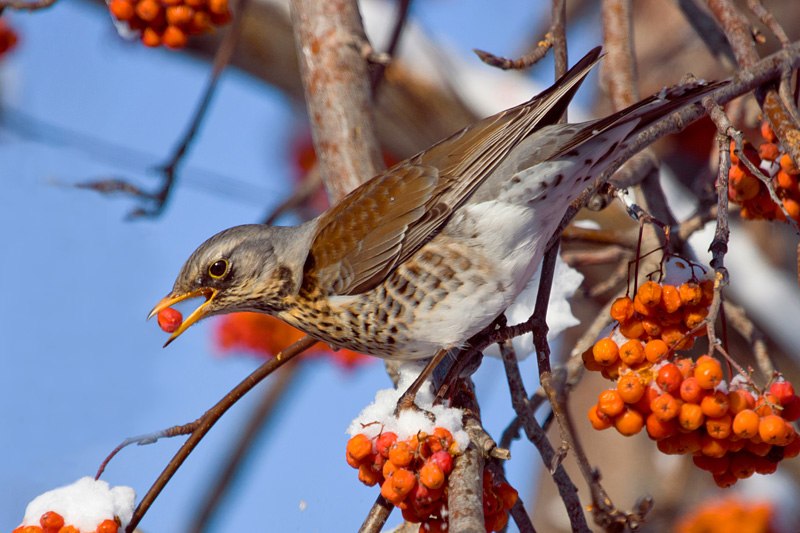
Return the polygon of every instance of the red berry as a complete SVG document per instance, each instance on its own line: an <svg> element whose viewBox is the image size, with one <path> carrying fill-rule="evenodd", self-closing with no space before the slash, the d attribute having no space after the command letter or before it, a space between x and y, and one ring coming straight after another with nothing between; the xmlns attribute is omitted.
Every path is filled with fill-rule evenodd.
<svg viewBox="0 0 800 533"><path fill-rule="evenodd" d="M389 458L389 450L393 444L397 441L397 435L393 432L386 431L382 433L377 437L376 442L376 452L385 458Z"/></svg>
<svg viewBox="0 0 800 533"><path fill-rule="evenodd" d="M444 451L438 451L431 456L429 460L439 466L446 476L448 474L452 471L453 465L453 461L452 457L448 452Z"/></svg>
<svg viewBox="0 0 800 533"><path fill-rule="evenodd" d="M778 401L782 406L787 404L795 394L793 387L788 381L776 381L769 387L769 392L775 396Z"/></svg>
<svg viewBox="0 0 800 533"><path fill-rule="evenodd" d="M172 333L178 329L182 323L182 314L177 310L170 307L163 309L159 312L157 317L158 323L162 330L168 333Z"/></svg>

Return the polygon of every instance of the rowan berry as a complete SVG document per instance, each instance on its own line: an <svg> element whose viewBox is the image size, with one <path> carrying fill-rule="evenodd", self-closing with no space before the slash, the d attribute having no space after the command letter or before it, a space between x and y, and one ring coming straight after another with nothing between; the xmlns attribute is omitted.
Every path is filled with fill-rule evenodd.
<svg viewBox="0 0 800 533"><path fill-rule="evenodd" d="M660 368L656 377L656 384L664 391L674 395L679 392L683 378L680 369L673 363L667 363Z"/></svg>
<svg viewBox="0 0 800 533"><path fill-rule="evenodd" d="M723 374L721 364L714 359L700 361L699 359L695 367L694 376L697 379L700 386L705 389L713 389L722 382Z"/></svg>
<svg viewBox="0 0 800 533"><path fill-rule="evenodd" d="M783 154L780 158L779 163L782 171L788 174L793 175L800 173L791 156L787 153L788 154Z"/></svg>
<svg viewBox="0 0 800 533"><path fill-rule="evenodd" d="M758 151L759 156L762 160L773 161L778 159L780 153L777 145L771 142L770 142L760 144Z"/></svg>
<svg viewBox="0 0 800 533"><path fill-rule="evenodd" d="M372 441L365 435L360 433L350 438L346 447L346 455L348 464L357 468L372 452Z"/></svg>
<svg viewBox="0 0 800 533"><path fill-rule="evenodd" d="M614 426L622 435L629 436L635 435L641 431L644 425L644 419L641 413L631 408L627 408L621 414L614 418Z"/></svg>
<svg viewBox="0 0 800 533"><path fill-rule="evenodd" d="M763 139L769 143L774 143L777 139L774 132L771 127L770 123L765 120L761 122L760 128L760 132Z"/></svg>
<svg viewBox="0 0 800 533"><path fill-rule="evenodd" d="M435 463L430 461L426 461L419 471L419 482L430 489L438 489L444 485L445 475L441 468Z"/></svg>
<svg viewBox="0 0 800 533"><path fill-rule="evenodd" d="M403 468L398 468L391 477L385 480L381 487L381 494L389 501L396 505L400 503L414 488L416 484L416 476L410 470Z"/></svg>
<svg viewBox="0 0 800 533"><path fill-rule="evenodd" d="M713 474L713 478L718 487L723 488L728 488L734 485L737 481L737 477L731 472L728 471L721 474Z"/></svg>
<svg viewBox="0 0 800 533"><path fill-rule="evenodd" d="M386 431L381 433L376 439L375 444L376 452L385 458L388 458L389 454L389 450L392 445L396 442L398 438L396 433L390 431Z"/></svg>
<svg viewBox="0 0 800 533"><path fill-rule="evenodd" d="M594 358L597 363L603 366L608 366L614 363L618 360L618 346L611 338L606 337L599 340L594 344L593 353Z"/></svg>
<svg viewBox="0 0 800 533"><path fill-rule="evenodd" d="M703 425L705 421L705 418L699 405L694 403L683 403L680 407L678 418L678 422L683 429L690 431L694 431Z"/></svg>
<svg viewBox="0 0 800 533"><path fill-rule="evenodd" d="M731 390L728 394L729 408L730 412L735 415L746 409L752 410L755 406L755 399L752 394L745 390L741 389Z"/></svg>
<svg viewBox="0 0 800 533"><path fill-rule="evenodd" d="M163 44L169 48L178 49L185 47L188 42L188 37L186 33L176 26L170 25L163 31L162 40Z"/></svg>
<svg viewBox="0 0 800 533"><path fill-rule="evenodd" d="M624 296L616 299L612 304L610 310L610 315L612 319L621 323L625 322L633 317L634 311L633 302L630 297Z"/></svg>
<svg viewBox="0 0 800 533"><path fill-rule="evenodd" d="M667 421L676 417L680 410L680 403L670 394L665 392L653 400L650 405L652 413L658 418L663 421Z"/></svg>
<svg viewBox="0 0 800 533"><path fill-rule="evenodd" d="M777 444L781 443L785 440L787 433L787 426L785 420L777 415L771 414L762 417L759 422L758 433L762 441L769 444Z"/></svg>
<svg viewBox="0 0 800 533"><path fill-rule="evenodd" d="M52 530L57 531L65 525L64 519L59 513L52 511L48 511L41 515L40 520L40 524L42 528L47 532L45 533L51 533L47 530Z"/></svg>
<svg viewBox="0 0 800 533"><path fill-rule="evenodd" d="M629 339L637 339L641 338L644 334L644 329L640 320L633 319L626 322L619 324L618 331L625 337Z"/></svg>
<svg viewBox="0 0 800 533"><path fill-rule="evenodd" d="M711 436L717 439L727 439L731 432L731 416L726 414L722 416L714 418L707 418L705 424L706 431Z"/></svg>
<svg viewBox="0 0 800 533"><path fill-rule="evenodd" d="M620 377L617 384L617 390L622 400L626 403L633 404L639 401L645 393L645 387L641 379L637 373L633 372L630 372Z"/></svg>
<svg viewBox="0 0 800 533"><path fill-rule="evenodd" d="M685 308L683 312L683 322L687 328L692 329L702 324L708 315L708 308L700 306L691 306Z"/></svg>
<svg viewBox="0 0 800 533"><path fill-rule="evenodd" d="M726 394L720 391L716 391L703 397L700 405L704 415L711 418L717 418L726 414L729 407L728 399Z"/></svg>
<svg viewBox="0 0 800 533"><path fill-rule="evenodd" d="M707 434L703 433L700 439L701 448L700 451L704 456L719 458L725 456L728 450L729 444L727 440L722 440L716 439Z"/></svg>
<svg viewBox="0 0 800 533"><path fill-rule="evenodd" d="M408 441L399 441L390 447L389 452L388 459L398 467L404 467L410 465L414 457L414 450Z"/></svg>
<svg viewBox="0 0 800 533"><path fill-rule="evenodd" d="M758 415L751 409L744 409L735 414L732 427L734 434L742 439L749 439L758 434L759 422L760 420Z"/></svg>
<svg viewBox="0 0 800 533"><path fill-rule="evenodd" d="M600 393L598 401L598 407L599 411L612 418L620 414L625 409L625 404L619 392L615 389L609 389Z"/></svg>
<svg viewBox="0 0 800 533"><path fill-rule="evenodd" d="M798 186L798 179L797 175L790 174L783 170L779 170L776 174L774 178L775 186L793 192L797 190Z"/></svg>
<svg viewBox="0 0 800 533"><path fill-rule="evenodd" d="M139 0L135 7L136 15L145 22L152 22L161 14L162 8L156 0Z"/></svg>
<svg viewBox="0 0 800 533"><path fill-rule="evenodd" d="M632 339L625 342L619 348L619 356L623 363L629 366L635 366L645 361L644 345L638 340Z"/></svg>
<svg viewBox="0 0 800 533"><path fill-rule="evenodd" d="M128 0L111 0L109 4L109 9L112 15L119 21L130 21L136 15L134 4Z"/></svg>
<svg viewBox="0 0 800 533"><path fill-rule="evenodd" d="M696 466L701 469L709 472L713 474L720 474L728 471L730 466L730 458L726 456L716 457L711 457L704 455L697 455L693 457L693 461Z"/></svg>
<svg viewBox="0 0 800 533"><path fill-rule="evenodd" d="M656 318L643 318L641 322L643 328L646 335L650 337L659 337L662 332L662 326L660 321Z"/></svg>
<svg viewBox="0 0 800 533"><path fill-rule="evenodd" d="M608 428L612 426L613 420L605 414L598 410L598 406L595 404L589 408L588 414L588 418L592 426L596 430L603 430Z"/></svg>
<svg viewBox="0 0 800 533"><path fill-rule="evenodd" d="M664 284L661 289L661 304L665 311L670 314L676 312L682 305L682 303L678 289L673 285Z"/></svg>
<svg viewBox="0 0 800 533"><path fill-rule="evenodd" d="M446 476L452 471L453 465L453 459L451 455L446 451L437 451L431 455L431 456L428 460L438 466Z"/></svg>
<svg viewBox="0 0 800 533"><path fill-rule="evenodd" d="M781 414L786 420L791 421L795 421L800 419L800 396L795 395L788 400L788 401L783 407Z"/></svg>
<svg viewBox="0 0 800 533"><path fill-rule="evenodd" d="M695 377L691 376L683 380L680 385L679 392L680 398L686 402L697 404L699 404L706 392L705 389L701 388L698 381Z"/></svg>
<svg viewBox="0 0 800 533"><path fill-rule="evenodd" d="M182 315L178 310L168 307L160 310L157 316L157 321L162 330L168 333L172 333L178 329L182 323Z"/></svg>
<svg viewBox="0 0 800 533"><path fill-rule="evenodd" d="M694 367L694 363L691 358L680 358L673 361L679 369L684 379L688 378L693 376Z"/></svg>
<svg viewBox="0 0 800 533"><path fill-rule="evenodd" d="M166 8L166 20L169 25L184 27L188 26L191 22L195 14L195 10L184 4L171 6Z"/></svg>
<svg viewBox="0 0 800 533"><path fill-rule="evenodd" d="M652 363L656 363L666 357L669 351L669 348L663 340L658 339L654 339L647 342L644 348L646 359Z"/></svg>
<svg viewBox="0 0 800 533"><path fill-rule="evenodd" d="M646 429L649 437L653 440L661 440L675 435L678 431L678 426L674 418L669 420L661 420L655 412L648 415L646 422Z"/></svg>
<svg viewBox="0 0 800 533"><path fill-rule="evenodd" d="M142 31L141 40L144 45L150 47L157 47L161 45L161 36L154 28L147 26Z"/></svg>
<svg viewBox="0 0 800 533"><path fill-rule="evenodd" d="M661 302L662 288L660 284L652 281L647 281L638 288L637 295L640 299L642 304L648 307L654 307Z"/></svg>
<svg viewBox="0 0 800 533"><path fill-rule="evenodd" d="M218 14L222 14L227 13L229 9L227 0L208 0L208 9L211 13Z"/></svg>
<svg viewBox="0 0 800 533"><path fill-rule="evenodd" d="M679 288L679 294L683 305L698 305L702 300L702 291L697 283L691 282L685 282Z"/></svg>
<svg viewBox="0 0 800 533"><path fill-rule="evenodd" d="M106 519L97 526L96 533L117 533L119 525L115 521L110 519Z"/></svg>
<svg viewBox="0 0 800 533"><path fill-rule="evenodd" d="M207 32L211 27L211 23L212 23L210 15L204 11L196 11L189 26L189 31L194 34L198 34Z"/></svg>

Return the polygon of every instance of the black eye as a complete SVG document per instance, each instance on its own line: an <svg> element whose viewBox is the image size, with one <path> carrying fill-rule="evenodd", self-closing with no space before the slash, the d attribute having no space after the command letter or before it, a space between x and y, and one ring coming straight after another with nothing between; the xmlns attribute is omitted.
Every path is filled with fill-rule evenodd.
<svg viewBox="0 0 800 533"><path fill-rule="evenodd" d="M229 262L224 259L220 259L215 262L208 267L208 272L211 277L215 279L219 279L223 277L228 273L229 269Z"/></svg>

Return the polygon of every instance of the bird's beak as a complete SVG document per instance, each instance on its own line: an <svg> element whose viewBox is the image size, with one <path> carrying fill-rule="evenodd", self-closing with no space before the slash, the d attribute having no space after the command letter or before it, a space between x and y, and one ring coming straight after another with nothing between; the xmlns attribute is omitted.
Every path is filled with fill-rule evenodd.
<svg viewBox="0 0 800 533"><path fill-rule="evenodd" d="M172 306L177 303L192 298L202 296L207 300L191 313L172 334L163 346L166 347L192 325L205 317L208 313L208 307L218 293L218 289L206 288L201 288L196 290L179 294L171 293L158 302L151 311L148 316L148 320L164 309Z"/></svg>

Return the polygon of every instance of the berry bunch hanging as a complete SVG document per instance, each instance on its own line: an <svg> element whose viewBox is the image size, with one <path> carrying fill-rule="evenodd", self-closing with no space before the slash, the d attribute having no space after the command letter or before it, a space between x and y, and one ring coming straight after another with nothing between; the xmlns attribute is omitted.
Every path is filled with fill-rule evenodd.
<svg viewBox="0 0 800 533"><path fill-rule="evenodd" d="M178 49L185 47L190 36L210 32L214 26L220 26L228 23L232 17L227 0L110 0L108 7L113 17L118 21L125 24L131 30L139 33L142 43L149 47L157 47L163 45L169 48Z"/></svg>

